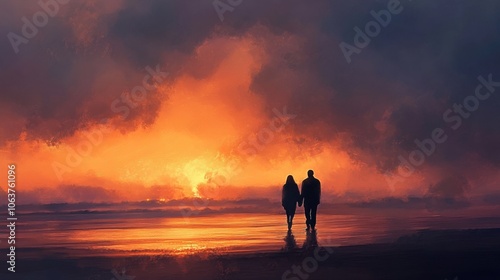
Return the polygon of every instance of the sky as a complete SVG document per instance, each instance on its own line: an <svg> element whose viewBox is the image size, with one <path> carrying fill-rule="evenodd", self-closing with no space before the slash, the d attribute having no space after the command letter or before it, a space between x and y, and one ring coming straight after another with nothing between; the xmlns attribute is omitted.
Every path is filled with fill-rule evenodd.
<svg viewBox="0 0 500 280"><path fill-rule="evenodd" d="M133 201L195 197L219 199L274 198L290 173L299 184L311 168L322 183L324 197L331 200L360 201L389 198L434 197L459 201L480 197L500 201L499 183L500 175L500 74L499 1L487 0L479 4L469 1L348 1L332 0L304 1L248 0L236 1L90 0L46 1L44 8L36 1L0 1L0 8L0 89L0 165L7 173L7 165L15 163L25 203Z"/></svg>

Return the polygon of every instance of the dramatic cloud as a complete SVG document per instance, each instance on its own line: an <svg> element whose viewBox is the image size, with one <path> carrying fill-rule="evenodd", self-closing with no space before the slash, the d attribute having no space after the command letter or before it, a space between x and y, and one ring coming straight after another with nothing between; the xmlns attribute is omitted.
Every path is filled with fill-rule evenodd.
<svg viewBox="0 0 500 280"><path fill-rule="evenodd" d="M498 32L500 3L490 0L478 4L463 0L450 3L431 1L400 1L400 9L365 47L360 47L356 27L363 30L379 11L386 9L391 1L246 1L224 14L222 23L211 1L114 0L110 1L82 1L59 5L58 9L28 42L13 46L7 35L11 32L23 37L23 17L32 22L34 14L43 10L36 2L14 1L1 3L0 32L5 35L0 44L0 142L3 148L1 164L15 162L30 173L37 175L37 180L25 179L30 188L64 185L85 185L111 188L94 182L98 177L119 189L120 183L173 187L167 191L156 187L151 191L173 199L182 196L212 196L214 186L234 188L240 196L259 196L258 188L280 185L288 173L301 180L308 168L314 168L331 194L362 199L388 196L429 195L433 197L480 195L496 190L500 164L500 113L500 61ZM87 155L81 154L86 136L104 128L105 132L92 145ZM344 42L360 49L350 57L350 64L339 45ZM73 201L79 198L69 192L60 194ZM436 128L441 131L440 144L434 140ZM114 196L113 189L102 193L103 197ZM244 187L256 188L255 193L244 191ZM80 195L94 201L86 191ZM285 125L273 129L278 120Z"/></svg>

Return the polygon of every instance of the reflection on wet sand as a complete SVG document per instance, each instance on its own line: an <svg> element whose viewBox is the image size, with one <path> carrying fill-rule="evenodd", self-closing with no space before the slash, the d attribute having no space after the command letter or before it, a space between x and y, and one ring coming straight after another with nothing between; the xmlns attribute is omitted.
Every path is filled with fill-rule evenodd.
<svg viewBox="0 0 500 280"><path fill-rule="evenodd" d="M306 238L303 245L302 249L305 250L309 250L307 249L318 247L317 235L317 231L315 230L311 230L313 231L307 231L306 234Z"/></svg>
<svg viewBox="0 0 500 280"><path fill-rule="evenodd" d="M288 230L287 234L284 239L285 241L285 246L283 249L284 252L292 252L296 250L298 248L297 243L293 234L291 230Z"/></svg>
<svg viewBox="0 0 500 280"><path fill-rule="evenodd" d="M109 215L104 214L94 215L70 215L71 219L66 219L68 215L33 215L24 217L23 242L26 247L51 248L65 248L75 250L89 250L106 254L155 254L184 255L197 254L201 252L214 253L276 252L281 249L288 252L319 246L338 246L390 242L405 234L412 233L421 229L445 227L449 229L462 228L464 223L464 217L453 219L447 217L399 218L350 215L333 215L323 214L317 217L321 227L321 233L313 232L306 233L301 229L296 229L295 234L291 231L286 233L286 224L281 214L270 215L266 214L237 214L192 216L187 220L182 217L172 218L154 218L134 217L128 213ZM482 220L468 221L468 226L476 228L490 227L494 224L498 225L498 219ZM303 244L302 248L298 248L297 244Z"/></svg>
<svg viewBox="0 0 500 280"><path fill-rule="evenodd" d="M289 231L288 229L287 234L284 238L285 244L283 248L282 247L282 251L287 252L293 252L302 249L304 251L310 250L309 249L318 247L317 232L316 230L310 231L306 231L306 237L303 244L301 249L298 245L297 246L297 242L293 233L290 229Z"/></svg>

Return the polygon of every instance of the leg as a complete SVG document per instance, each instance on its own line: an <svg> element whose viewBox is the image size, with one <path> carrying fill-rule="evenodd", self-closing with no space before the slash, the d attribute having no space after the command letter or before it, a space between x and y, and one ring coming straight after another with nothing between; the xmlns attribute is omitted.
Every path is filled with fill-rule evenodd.
<svg viewBox="0 0 500 280"><path fill-rule="evenodd" d="M289 229L291 229L293 222L294 215L295 215L296 208L295 206L291 208L290 209L289 215L290 213L289 222Z"/></svg>
<svg viewBox="0 0 500 280"><path fill-rule="evenodd" d="M304 204L305 215L306 219L306 223L308 230L310 226L310 217L311 207L310 209L309 205Z"/></svg>
<svg viewBox="0 0 500 280"><path fill-rule="evenodd" d="M290 211L287 207L286 212L287 224L289 224L290 218Z"/></svg>
<svg viewBox="0 0 500 280"><path fill-rule="evenodd" d="M311 225L314 230L316 223L316 219L317 209L318 205L315 205L311 207Z"/></svg>

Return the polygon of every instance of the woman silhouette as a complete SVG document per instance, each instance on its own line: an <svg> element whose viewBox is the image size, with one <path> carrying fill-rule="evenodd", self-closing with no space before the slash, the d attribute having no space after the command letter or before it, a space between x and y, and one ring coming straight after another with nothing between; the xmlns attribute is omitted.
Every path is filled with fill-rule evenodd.
<svg viewBox="0 0 500 280"><path fill-rule="evenodd" d="M282 205L286 212L287 218L288 229L290 230L292 226L293 218L295 214L297 203L299 203L299 207L301 206L299 189L292 175L288 175L286 182L282 190Z"/></svg>

